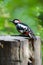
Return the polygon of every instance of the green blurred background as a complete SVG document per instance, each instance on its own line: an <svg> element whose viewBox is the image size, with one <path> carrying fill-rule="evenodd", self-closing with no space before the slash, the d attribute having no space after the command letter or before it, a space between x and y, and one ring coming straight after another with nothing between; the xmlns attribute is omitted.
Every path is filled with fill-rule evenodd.
<svg viewBox="0 0 43 65"><path fill-rule="evenodd" d="M8 21L15 19L15 18L20 20L25 23L28 24L35 34L36 35L37 35L41 37L42 44L42 48L41 46L42 50L43 51L43 0L0 0L0 35L12 35L19 34L16 29L14 25L15 24L13 24L10 22ZM43 56L43 52L42 53L42 58ZM43 57L42 60L43 62Z"/></svg>

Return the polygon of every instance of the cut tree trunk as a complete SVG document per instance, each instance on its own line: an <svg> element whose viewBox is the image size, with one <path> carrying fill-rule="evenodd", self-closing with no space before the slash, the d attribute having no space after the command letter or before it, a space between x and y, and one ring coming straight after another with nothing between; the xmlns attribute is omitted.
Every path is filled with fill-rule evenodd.
<svg viewBox="0 0 43 65"><path fill-rule="evenodd" d="M34 44L34 46L35 50L33 52L32 47L30 44L31 44L31 40L30 42L29 39L25 37L17 36L0 36L0 65L28 65L29 59L31 56L32 58L32 64L35 65L41 65L41 61L40 50L41 52L40 48L41 44L40 37L37 36L37 40L33 42ZM1 46L1 44L2 44L2 45Z"/></svg>

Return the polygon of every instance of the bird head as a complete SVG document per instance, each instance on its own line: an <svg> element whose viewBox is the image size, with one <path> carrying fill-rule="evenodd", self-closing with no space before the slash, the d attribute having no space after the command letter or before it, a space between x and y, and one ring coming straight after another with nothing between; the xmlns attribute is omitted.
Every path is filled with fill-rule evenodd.
<svg viewBox="0 0 43 65"><path fill-rule="evenodd" d="M14 23L16 25L21 22L18 20L20 19L15 19L10 22Z"/></svg>

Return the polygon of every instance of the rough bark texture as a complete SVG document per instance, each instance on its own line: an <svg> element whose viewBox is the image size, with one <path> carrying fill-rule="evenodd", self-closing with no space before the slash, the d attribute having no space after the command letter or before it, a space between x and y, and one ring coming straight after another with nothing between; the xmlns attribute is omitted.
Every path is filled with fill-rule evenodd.
<svg viewBox="0 0 43 65"><path fill-rule="evenodd" d="M41 59L42 61L41 56L41 41L39 36L37 36L37 40L35 41L34 42L35 51L34 52L35 63L33 64L37 65L41 65Z"/></svg>
<svg viewBox="0 0 43 65"><path fill-rule="evenodd" d="M26 40L25 37L11 36L0 36L0 65L28 65L29 59L31 57L33 64L34 65L41 65L40 51L40 44L41 46L40 38L38 36L37 39L35 42L34 40L34 44L35 50L33 51L31 44L31 40L30 42L27 38ZM1 44L2 44L2 45L1 46Z"/></svg>

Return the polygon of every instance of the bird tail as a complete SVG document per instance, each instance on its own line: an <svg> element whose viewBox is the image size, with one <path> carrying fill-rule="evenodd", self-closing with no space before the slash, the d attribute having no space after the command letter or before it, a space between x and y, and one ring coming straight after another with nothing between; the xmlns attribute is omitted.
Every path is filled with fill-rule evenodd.
<svg viewBox="0 0 43 65"><path fill-rule="evenodd" d="M29 32L29 37L32 39L36 40L36 36L34 34L30 34Z"/></svg>

